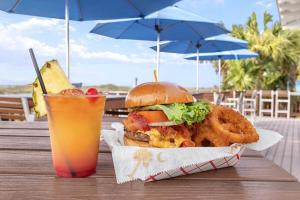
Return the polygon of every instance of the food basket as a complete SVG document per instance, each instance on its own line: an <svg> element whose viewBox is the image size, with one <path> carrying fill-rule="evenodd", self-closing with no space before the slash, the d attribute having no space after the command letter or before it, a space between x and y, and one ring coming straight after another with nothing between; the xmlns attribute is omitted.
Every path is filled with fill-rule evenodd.
<svg viewBox="0 0 300 200"><path fill-rule="evenodd" d="M244 145L238 144L234 144L228 147L200 147L178 148L150 148L130 146L124 146L123 142L124 130L123 125L119 123L113 123L112 126L115 130L102 130L102 136L111 149L117 183L122 183L138 179L142 181L147 182L170 178L211 170L217 170L222 168L234 166L240 159L245 149L247 148L259 151L265 150L280 141L283 137L278 133L273 131L256 128L260 137L259 141L255 143Z"/></svg>

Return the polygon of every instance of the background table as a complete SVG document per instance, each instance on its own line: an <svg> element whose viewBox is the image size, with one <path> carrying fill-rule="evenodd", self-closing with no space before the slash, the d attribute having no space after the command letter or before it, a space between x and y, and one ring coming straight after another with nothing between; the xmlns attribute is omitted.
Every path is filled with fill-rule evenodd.
<svg viewBox="0 0 300 200"><path fill-rule="evenodd" d="M234 167L227 168L214 171L204 172L172 179L148 183L144 183L137 181L118 185L116 182L111 155L108 148L105 144L101 144L97 169L97 173L89 178L84 178L68 179L55 177L51 161L50 143L47 122L0 122L0 199L6 200L13 199L31 200L36 199L152 199L191 199L195 198L214 199L300 199L300 185L295 178L276 165L262 157L259 153L247 150L244 154L239 163ZM122 119L106 118L102 128L109 128L111 121L119 121Z"/></svg>

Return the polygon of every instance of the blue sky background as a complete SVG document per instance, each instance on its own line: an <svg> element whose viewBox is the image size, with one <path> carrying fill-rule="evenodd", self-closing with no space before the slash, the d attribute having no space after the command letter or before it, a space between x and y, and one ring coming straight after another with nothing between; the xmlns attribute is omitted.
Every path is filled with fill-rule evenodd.
<svg viewBox="0 0 300 200"><path fill-rule="evenodd" d="M93 22L71 22L71 31L70 35L71 39L71 82L82 82L86 85L114 83L112 84L131 86L134 81L134 77L138 77L139 83L153 80L153 69L155 66L155 52L147 48L156 44L151 42L128 40L117 40L88 33L94 26L97 22ZM31 46L35 50L39 65L42 65L45 61L53 59L58 59L62 67L65 67L64 50L64 24L63 20L50 19L19 15L8 14L0 11L0 85L15 84L25 84L30 83L34 80L35 76L28 50ZM257 14L260 23L264 11L268 11L273 15L275 20L279 19L275 0L183 0L177 4L179 7L216 21L224 21L226 28L231 29L231 24L244 24L254 10ZM194 87L196 80L196 71L195 62L183 60L184 55L176 54L161 53L161 61L160 80L175 82L186 87ZM210 64L201 64L200 75L200 85L203 87L209 87L217 85L217 76L214 70Z"/></svg>

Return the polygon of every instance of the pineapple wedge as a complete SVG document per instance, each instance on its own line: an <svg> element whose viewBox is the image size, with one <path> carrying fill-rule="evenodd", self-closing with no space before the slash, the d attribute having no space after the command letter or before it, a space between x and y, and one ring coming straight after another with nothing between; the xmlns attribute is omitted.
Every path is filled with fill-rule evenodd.
<svg viewBox="0 0 300 200"><path fill-rule="evenodd" d="M48 94L57 94L61 91L65 89L69 89L74 87L72 85L69 81L64 72L60 66L57 60L52 60L47 62L46 62L40 70L46 89ZM44 100L42 90L40 86L40 84L37 78L36 78L33 84L32 98L33 100L34 106L34 110L36 114L36 117L41 117L46 115L47 114L45 101Z"/></svg>

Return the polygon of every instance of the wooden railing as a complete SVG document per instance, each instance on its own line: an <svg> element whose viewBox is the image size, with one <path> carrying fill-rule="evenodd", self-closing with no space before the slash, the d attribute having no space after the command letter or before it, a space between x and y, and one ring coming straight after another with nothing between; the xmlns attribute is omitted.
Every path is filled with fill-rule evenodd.
<svg viewBox="0 0 300 200"><path fill-rule="evenodd" d="M28 115L32 110L33 104L31 99L29 96L23 97L19 95L14 95L16 96L10 95L6 96L1 94L0 99L0 119L5 120L21 120L19 121L28 120ZM105 114L108 116L126 116L128 113L128 109L125 108L125 101L126 95L125 97L126 92L122 91L114 91L116 92L111 92L107 94L107 99L105 107ZM276 98L284 98L288 95L290 95L290 117L296 117L300 116L300 92L291 92L289 93L281 90ZM212 92L203 92L199 93L192 94L198 100L203 100L211 102L214 102L216 94ZM233 92L223 92L223 97L222 101L233 98ZM244 91L244 97L248 97L253 91ZM235 98L238 98L240 92L236 92ZM27 107L24 99L25 97L27 101ZM259 105L259 99L257 96L257 102ZM274 97L274 103L277 101ZM259 110L257 110L257 114L259 114ZM256 107L259 109L259 106Z"/></svg>

